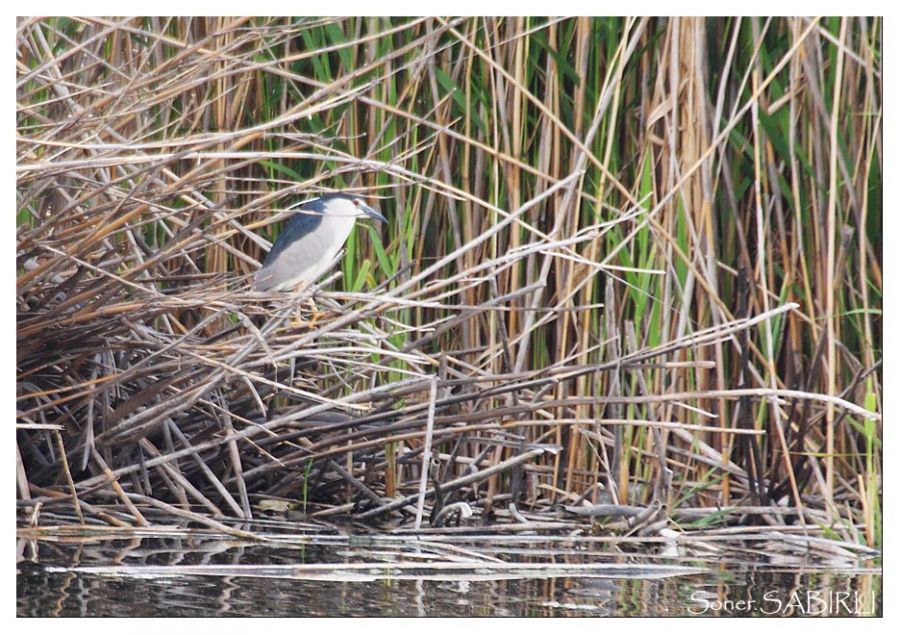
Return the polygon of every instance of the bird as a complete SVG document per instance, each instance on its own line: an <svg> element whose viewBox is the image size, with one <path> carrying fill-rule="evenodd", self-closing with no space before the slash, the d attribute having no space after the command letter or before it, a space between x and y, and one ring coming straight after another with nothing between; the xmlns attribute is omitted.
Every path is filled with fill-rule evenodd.
<svg viewBox="0 0 900 635"><path fill-rule="evenodd" d="M292 290L303 284L312 284L331 267L337 254L349 236L357 219L368 217L383 223L387 222L384 216L366 203L359 194L336 192L310 199L289 208L296 211L269 251L253 282L253 290L259 292Z"/></svg>

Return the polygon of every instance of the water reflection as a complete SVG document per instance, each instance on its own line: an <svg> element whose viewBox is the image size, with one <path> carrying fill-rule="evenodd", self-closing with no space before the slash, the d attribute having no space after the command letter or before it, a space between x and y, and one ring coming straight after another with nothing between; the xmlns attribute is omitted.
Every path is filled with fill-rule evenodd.
<svg viewBox="0 0 900 635"><path fill-rule="evenodd" d="M786 566L779 557L742 560L723 546L714 559L695 555L677 559L625 554L601 540L520 536L474 541L463 539L417 541L409 537L344 535L296 532L282 535L276 543L260 544L186 531L113 540L102 536L54 536L52 540L18 539L17 614L25 616L541 616L810 615L881 615L881 571L876 561L862 559L837 570L820 561Z"/></svg>

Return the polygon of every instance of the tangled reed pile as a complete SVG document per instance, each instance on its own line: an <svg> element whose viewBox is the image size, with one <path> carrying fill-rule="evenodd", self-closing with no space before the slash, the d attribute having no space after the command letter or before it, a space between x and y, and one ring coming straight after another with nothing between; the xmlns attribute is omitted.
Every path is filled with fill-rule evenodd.
<svg viewBox="0 0 900 635"><path fill-rule="evenodd" d="M166 521L213 525L284 509L312 518L437 528L458 524L560 527L604 517L630 531L735 521L830 527L848 543L880 543L880 88L880 20L416 19L20 19L17 29L17 442L19 507L32 526L69 522L137 526ZM248 284L289 204L329 188L364 190L389 218L389 227L357 229L333 274L296 294L253 294ZM845 112L876 113L847 123Z"/></svg>

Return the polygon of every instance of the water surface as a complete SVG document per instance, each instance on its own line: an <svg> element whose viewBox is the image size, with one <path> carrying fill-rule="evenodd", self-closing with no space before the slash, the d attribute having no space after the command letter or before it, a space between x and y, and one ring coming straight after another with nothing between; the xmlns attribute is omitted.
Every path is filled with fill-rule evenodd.
<svg viewBox="0 0 900 635"><path fill-rule="evenodd" d="M125 539L114 534L80 535L72 531L18 539L17 612L19 616L443 616L547 616L826 615L881 615L881 568L873 559L809 558L775 545L762 549L757 545L708 542L709 553L686 553L676 557L664 557L595 536L414 536L372 535L279 525L267 544L204 532L182 531L135 533Z"/></svg>

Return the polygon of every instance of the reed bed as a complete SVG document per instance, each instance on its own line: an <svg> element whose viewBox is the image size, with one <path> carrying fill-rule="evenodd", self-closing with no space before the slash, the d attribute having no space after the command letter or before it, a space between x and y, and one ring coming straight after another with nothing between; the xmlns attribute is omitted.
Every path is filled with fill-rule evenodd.
<svg viewBox="0 0 900 635"><path fill-rule="evenodd" d="M24 18L17 21L17 489L22 521L36 527L65 512L82 523L135 527L161 523L198 524L245 535L230 522L275 512L331 523L343 519L420 531L563 530L593 522L611 533L659 536L671 531L733 524L796 525L850 544L881 545L881 342L882 20L865 18L728 19L386 18ZM248 284L293 202L332 188L364 192L390 220L386 226L358 227L330 276L294 294L256 294Z"/></svg>

